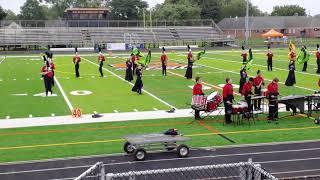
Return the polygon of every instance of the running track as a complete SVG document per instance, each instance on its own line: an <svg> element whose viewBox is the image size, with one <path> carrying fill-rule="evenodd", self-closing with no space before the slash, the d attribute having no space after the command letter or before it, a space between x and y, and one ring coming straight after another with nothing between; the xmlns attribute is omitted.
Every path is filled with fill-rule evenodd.
<svg viewBox="0 0 320 180"><path fill-rule="evenodd" d="M0 164L0 180L30 180L35 179L39 180L54 179L71 179L80 174L98 161L103 161L107 172L116 172L139 171L149 169L157 169L204 165L219 164L239 162L243 162L248 160L248 158L252 158L255 163L259 163L268 171L278 178L285 177L290 177L312 175L320 175L320 141L310 141L308 142L302 142L275 144L265 144L223 148L211 149L195 149L191 151L191 155L187 158L181 159L177 158L175 153L152 153L148 154L147 160L143 162L138 162L132 161L132 157L120 154L109 156L102 156L88 157L69 159L54 160L29 162L14 164Z"/></svg>

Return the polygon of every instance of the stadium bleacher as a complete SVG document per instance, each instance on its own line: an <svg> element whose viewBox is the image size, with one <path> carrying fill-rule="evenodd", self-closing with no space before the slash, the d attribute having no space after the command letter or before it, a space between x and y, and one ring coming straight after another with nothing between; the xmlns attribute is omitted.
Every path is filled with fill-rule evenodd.
<svg viewBox="0 0 320 180"><path fill-rule="evenodd" d="M11 27L6 27L0 28L0 46L11 46L15 45L19 46L28 45L71 45L80 46L93 45L99 43L156 43L168 41L184 40L185 41L212 41L210 42L224 41L226 38L216 26L204 26L200 27L188 26L172 26L170 27L157 27L153 28L131 27L57 27L34 27L30 28L18 27L13 28Z"/></svg>

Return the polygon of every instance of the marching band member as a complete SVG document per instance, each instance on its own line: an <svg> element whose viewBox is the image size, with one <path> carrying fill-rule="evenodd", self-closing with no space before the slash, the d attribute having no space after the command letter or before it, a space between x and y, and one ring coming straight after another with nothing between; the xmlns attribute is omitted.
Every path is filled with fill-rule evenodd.
<svg viewBox="0 0 320 180"><path fill-rule="evenodd" d="M254 79L251 77L250 77L248 82L245 83L242 90L242 94L244 95L245 101L246 101L248 106L248 110L250 111L252 110L251 103L251 95L253 94L252 92L252 88L254 83Z"/></svg>
<svg viewBox="0 0 320 180"><path fill-rule="evenodd" d="M304 54L304 59L303 57L304 61L303 67L302 71L305 72L307 71L307 65L308 61L307 56L308 56L307 47L304 45L301 50L302 50L302 51Z"/></svg>
<svg viewBox="0 0 320 180"><path fill-rule="evenodd" d="M241 55L243 59L243 64L246 64L247 62L247 56L248 56L247 52L244 47L243 45L242 47L242 54Z"/></svg>
<svg viewBox="0 0 320 180"><path fill-rule="evenodd" d="M272 62L273 54L270 48L270 46L268 46L268 50L266 56L267 54L267 63L268 71L272 71Z"/></svg>
<svg viewBox="0 0 320 180"><path fill-rule="evenodd" d="M142 80L142 67L140 66L139 65L136 69L136 73L137 77L136 81L132 89L133 92L137 92L138 94L142 94L143 83Z"/></svg>
<svg viewBox="0 0 320 180"><path fill-rule="evenodd" d="M241 66L240 75L239 90L240 95L242 92L243 85L247 82L246 81L247 75L246 68L244 65L242 68Z"/></svg>
<svg viewBox="0 0 320 180"><path fill-rule="evenodd" d="M54 86L54 79L55 71L54 73L55 69L55 63L54 65L52 58L52 54L50 59L48 59L49 65L52 71L52 78L51 83L52 81L52 86Z"/></svg>
<svg viewBox="0 0 320 180"><path fill-rule="evenodd" d="M224 87L223 88L223 100L225 108L225 120L226 124L228 124L232 123L231 117L232 111L232 103L234 98L233 94L233 90L232 81L230 78L226 78L226 83Z"/></svg>
<svg viewBox="0 0 320 180"><path fill-rule="evenodd" d="M99 67L100 77L103 77L103 71L102 71L104 60L105 62L105 56L102 54L101 49L100 47L99 49L99 54L98 59Z"/></svg>
<svg viewBox="0 0 320 180"><path fill-rule="evenodd" d="M262 86L264 86L264 77L263 79L262 74L260 70L258 70L257 73L256 77L254 79L254 95L257 96L261 96L262 94ZM260 110L261 108L261 99L259 99L254 101L254 107L256 110Z"/></svg>
<svg viewBox="0 0 320 180"><path fill-rule="evenodd" d="M81 61L81 59L78 53L77 47L76 49L75 47L75 56L73 58L73 62L75 65L75 71L77 79L79 76L80 78L79 67L80 69L80 64L79 64Z"/></svg>
<svg viewBox="0 0 320 180"><path fill-rule="evenodd" d="M188 57L187 55L188 64L185 76L187 79L192 79L192 69L194 60L192 52L190 47L188 44L187 48L188 46Z"/></svg>
<svg viewBox="0 0 320 180"><path fill-rule="evenodd" d="M295 71L295 65L293 61L290 61L288 69L289 69L289 73L285 83L286 86L294 86L292 85L296 84Z"/></svg>
<svg viewBox="0 0 320 180"><path fill-rule="evenodd" d="M51 96L52 94L52 87L53 73L48 61L46 61L43 66L41 70L42 76L43 78L46 91L46 96ZM51 92L50 93L50 94L47 93Z"/></svg>
<svg viewBox="0 0 320 180"><path fill-rule="evenodd" d="M320 48L318 43L317 46L317 50L316 54L317 64L317 72L316 73L320 74Z"/></svg>
<svg viewBox="0 0 320 180"><path fill-rule="evenodd" d="M126 81L131 82L133 79L133 75L132 68L133 64L131 60L131 58L127 58L129 59L126 61L126 71L125 80L128 80Z"/></svg>
<svg viewBox="0 0 320 180"><path fill-rule="evenodd" d="M294 49L292 48L294 47L289 47L289 55L288 53L289 62L292 61L295 63L296 59L296 54Z"/></svg>
<svg viewBox="0 0 320 180"><path fill-rule="evenodd" d="M200 77L196 77L195 81L196 81L194 86L193 89L193 95L204 95L204 93L202 89L202 79L201 81ZM199 110L195 110L195 119L197 120L201 119L200 115L200 111Z"/></svg>
<svg viewBox="0 0 320 180"><path fill-rule="evenodd" d="M162 68L162 75L165 76L166 76L167 72L166 74L166 69L168 61L168 57L165 52L165 48L163 46L162 51L162 55L160 59L161 60Z"/></svg>
<svg viewBox="0 0 320 180"><path fill-rule="evenodd" d="M278 88L278 84L279 80L278 78L274 78L272 82L267 86L267 98L269 101L269 113L268 120L276 120L274 119L278 118L278 94L279 96Z"/></svg>

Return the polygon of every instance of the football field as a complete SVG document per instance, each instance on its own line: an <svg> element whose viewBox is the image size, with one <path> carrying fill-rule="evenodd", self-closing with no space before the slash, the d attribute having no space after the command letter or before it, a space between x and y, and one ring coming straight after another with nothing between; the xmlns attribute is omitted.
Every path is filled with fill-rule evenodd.
<svg viewBox="0 0 320 180"><path fill-rule="evenodd" d="M8 119L21 118L57 116L70 115L70 110L77 107L81 109L84 114L101 113L113 113L167 110L172 108L181 109L190 109L191 89L194 84L194 80L188 80L184 78L186 63L186 52L168 52L169 64L166 77L161 76L160 53L153 53L151 63L148 68L143 74L144 92L140 95L131 91L132 84L124 80L125 72L123 67L128 54L116 54L106 56L107 60L104 66L105 77L99 77L97 58L97 54L81 54L82 60L80 67L81 78L75 78L72 60L72 55L54 55L54 61L56 65L55 77L54 96L43 97L44 87L40 72L42 64L42 58L38 55L16 56L7 56L0 64L0 119ZM282 118L277 124L265 122L265 116L259 116L254 125L245 124L238 126L233 125L229 126L222 125L223 117L219 117L190 124L193 118L178 118L151 120L123 122L110 122L85 124L6 129L0 129L0 162L22 161L115 153L122 152L123 136L130 134L161 132L169 128L178 128L184 135L192 137L191 147L202 147L274 142L309 140L318 139L320 126L316 126L311 119L298 115L298 116ZM254 60L248 75L254 75L259 68L262 72L267 84L275 77L280 78L280 94L284 96L294 94L308 95L319 89L317 82L320 76L316 74L316 61L313 54L310 59L307 72L301 72L302 65L296 65L296 74L297 84L293 87L284 86L288 71L287 51L283 49L276 49L273 63L274 68L273 72L268 72L266 66L266 58L264 50L254 52ZM194 77L199 76L203 79L206 95L213 91L221 91L221 87L224 83L226 77L231 77L236 86L239 81L239 73L242 62L239 51L217 51L208 51L205 57L195 63L193 71ZM237 100L243 99L239 95L235 95ZM222 138L221 134L228 138Z"/></svg>
<svg viewBox="0 0 320 180"><path fill-rule="evenodd" d="M40 72L42 64L40 56L7 56L5 60L0 64L0 85L1 101L6 103L0 103L0 119L11 118L43 117L52 116L69 115L72 108L80 108L84 114L90 114L94 112L103 113L166 110L173 107L179 109L189 108L190 103L191 91L194 81L184 79L186 63L186 52L168 52L169 59L168 76L162 77L159 63L160 53L153 53L151 63L148 69L143 72L144 91L142 95L131 92L132 84L124 80L125 72L123 67L128 54L116 54L108 57L104 67L105 77L99 77L97 55L82 55L82 61L80 65L81 78L75 78L74 72L74 68L71 55L58 55L54 56L54 61L56 65L56 79L54 89L54 96L48 97L43 97L44 87ZM274 77L280 78L280 94L283 96L294 94L310 94L319 89L317 85L319 76L315 73L316 69L316 61L314 55L310 59L307 72L301 72L302 65L297 64L296 69L296 74L297 84L293 87L286 87L284 85L288 72L287 50L278 49L273 51L275 55L273 63L274 68L272 72L268 72L266 68L266 57L264 51L258 51L254 52L254 60L252 64L252 68L247 72L253 77L258 69L261 69L267 85ZM194 77L199 76L204 80L206 93L209 93L217 90L221 92L221 87L225 82L225 77L231 77L234 84L238 85L239 81L239 72L242 65L239 51L209 51L205 57L195 63L193 72Z"/></svg>

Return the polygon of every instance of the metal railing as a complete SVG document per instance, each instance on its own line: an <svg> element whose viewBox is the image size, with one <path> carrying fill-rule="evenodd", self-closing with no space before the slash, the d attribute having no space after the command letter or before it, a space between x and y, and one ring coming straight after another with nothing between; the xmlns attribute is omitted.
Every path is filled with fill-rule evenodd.
<svg viewBox="0 0 320 180"><path fill-rule="evenodd" d="M163 169L150 170L140 171L133 171L121 173L109 173L105 174L105 168L101 167L101 163L94 166L89 169L84 173L80 176L75 179L78 180L93 180L91 179L100 180L146 180L150 179L155 180L177 180L181 179L185 180L198 179L217 179L252 180L278 180L273 176L267 172L263 169L258 164L254 164L249 158L249 162L245 162L226 164L212 165L198 166L177 168Z"/></svg>
<svg viewBox="0 0 320 180"><path fill-rule="evenodd" d="M154 27L160 27L183 26L204 26L217 27L213 20L209 19L195 19L193 20L180 20L172 21L164 20L158 21L160 20L155 20L150 23L150 21L145 22L141 20L6 20L0 21L0 27L15 26L15 24L21 27L28 28L32 28L55 27Z"/></svg>

